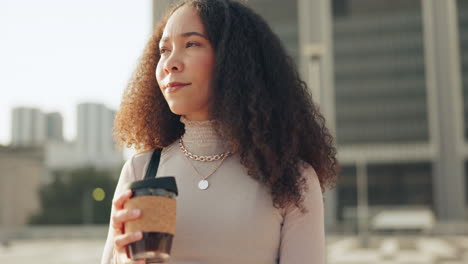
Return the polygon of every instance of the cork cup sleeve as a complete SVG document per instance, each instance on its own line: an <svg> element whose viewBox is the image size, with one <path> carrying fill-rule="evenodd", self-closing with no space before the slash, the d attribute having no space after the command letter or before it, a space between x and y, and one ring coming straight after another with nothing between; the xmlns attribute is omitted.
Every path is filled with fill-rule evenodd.
<svg viewBox="0 0 468 264"><path fill-rule="evenodd" d="M130 209L137 208L141 210L142 214L140 218L126 223L125 228L126 233L138 231L147 232L154 232L167 233L173 235L175 234L176 208L176 200L167 197L157 196L142 196L131 198L125 205L125 209Z"/></svg>

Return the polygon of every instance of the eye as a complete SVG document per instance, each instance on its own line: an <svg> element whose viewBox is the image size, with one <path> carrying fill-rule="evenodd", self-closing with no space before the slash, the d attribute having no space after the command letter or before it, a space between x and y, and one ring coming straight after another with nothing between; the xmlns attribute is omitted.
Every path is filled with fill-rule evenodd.
<svg viewBox="0 0 468 264"><path fill-rule="evenodd" d="M166 48L160 48L159 51L160 54L162 54L168 51Z"/></svg>
<svg viewBox="0 0 468 264"><path fill-rule="evenodd" d="M193 42L188 42L186 45L187 49L189 47L197 46L201 46L197 43Z"/></svg>

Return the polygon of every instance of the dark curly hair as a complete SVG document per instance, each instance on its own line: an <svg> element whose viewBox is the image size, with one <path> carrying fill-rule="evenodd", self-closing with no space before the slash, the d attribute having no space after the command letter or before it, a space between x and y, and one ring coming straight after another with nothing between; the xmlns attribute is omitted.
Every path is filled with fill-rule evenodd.
<svg viewBox="0 0 468 264"><path fill-rule="evenodd" d="M200 16L215 52L215 67L212 80L213 94L213 103L210 110L212 119L217 121L215 129L227 140L240 156L241 163L247 168L249 175L269 188L273 199L274 206L283 208L293 203L304 212L303 201L303 194L307 189L306 179L300 173L302 161L311 165L316 170L323 193L326 186L333 187L337 170L336 151L332 137L325 125L325 119L313 103L310 92L305 82L301 80L295 65L284 49L279 39L261 17L243 4L229 0L188 0L175 5L158 25L147 45L127 88L124 93L120 109L115 120L114 136L121 145L133 146L142 151L165 147L171 144L184 133L184 126L180 121L180 116L172 113L160 90L155 77L155 71L160 56L158 46L166 23L171 14L181 6L188 5L195 7Z"/></svg>

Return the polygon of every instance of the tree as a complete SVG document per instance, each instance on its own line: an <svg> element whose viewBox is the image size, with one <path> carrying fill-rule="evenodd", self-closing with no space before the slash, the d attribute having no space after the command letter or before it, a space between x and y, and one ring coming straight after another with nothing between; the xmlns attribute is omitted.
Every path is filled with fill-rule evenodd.
<svg viewBox="0 0 468 264"><path fill-rule="evenodd" d="M30 224L80 224L84 223L89 224L101 224L109 222L110 211L112 202L112 196L117 182L112 175L112 171L100 170L91 167L74 169L69 171L53 171L54 181L40 188L40 203L42 210L37 214L31 217Z"/></svg>

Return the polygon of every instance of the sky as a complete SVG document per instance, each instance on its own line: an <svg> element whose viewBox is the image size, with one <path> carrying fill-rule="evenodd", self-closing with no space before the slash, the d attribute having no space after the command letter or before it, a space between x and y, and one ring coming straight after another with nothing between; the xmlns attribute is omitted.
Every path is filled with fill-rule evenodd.
<svg viewBox="0 0 468 264"><path fill-rule="evenodd" d="M82 0L78 1L64 0L0 0L0 144L8 144L11 139L11 109L17 106L36 107L45 112L60 112L64 119L64 135L67 140L72 140L76 135L76 105L83 102L103 103L110 108L118 110L122 93L151 33L152 27L152 0Z"/></svg>

